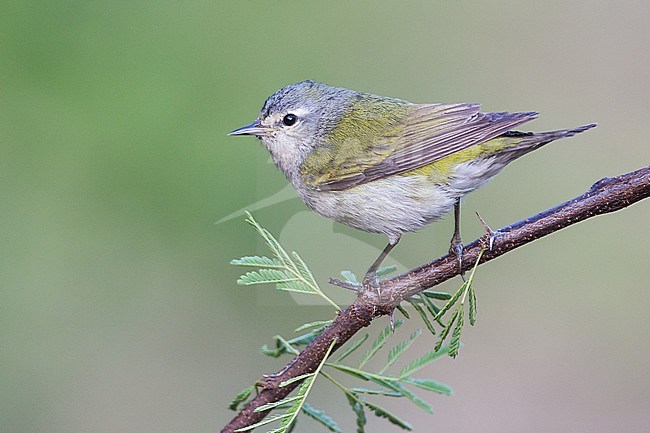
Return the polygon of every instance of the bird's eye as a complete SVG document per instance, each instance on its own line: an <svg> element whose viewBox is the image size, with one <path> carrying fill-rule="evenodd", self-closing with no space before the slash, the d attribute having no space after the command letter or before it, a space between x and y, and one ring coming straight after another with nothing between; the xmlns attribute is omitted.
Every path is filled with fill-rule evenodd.
<svg viewBox="0 0 650 433"><path fill-rule="evenodd" d="M283 124L287 126L291 126L295 124L296 123L298 119L296 115L289 113L283 117Z"/></svg>

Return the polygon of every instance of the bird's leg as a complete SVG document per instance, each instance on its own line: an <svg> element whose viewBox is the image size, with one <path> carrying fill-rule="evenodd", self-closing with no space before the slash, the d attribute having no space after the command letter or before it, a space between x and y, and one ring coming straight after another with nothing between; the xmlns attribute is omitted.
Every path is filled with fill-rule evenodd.
<svg viewBox="0 0 650 433"><path fill-rule="evenodd" d="M454 205L454 231L453 235L451 239L449 253L456 256L462 280L465 281L464 273L462 270L462 259L463 245L460 232L460 198L458 198Z"/></svg>
<svg viewBox="0 0 650 433"><path fill-rule="evenodd" d="M386 257L390 252L397 244L400 238L396 238L398 239L393 242L389 242L379 256L373 263L367 271L364 277L363 282L363 287L370 287L377 288L379 287L379 283L377 279L376 272L379 268Z"/></svg>

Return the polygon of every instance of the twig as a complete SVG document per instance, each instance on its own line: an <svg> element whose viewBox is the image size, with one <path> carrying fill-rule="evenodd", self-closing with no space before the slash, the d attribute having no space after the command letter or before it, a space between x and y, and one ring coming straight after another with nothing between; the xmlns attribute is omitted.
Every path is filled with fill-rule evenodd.
<svg viewBox="0 0 650 433"><path fill-rule="evenodd" d="M370 324L374 318L388 314L404 299L441 283L472 267L481 250L488 249L489 234L472 242L463 249L462 266L459 270L457 257L448 255L392 278L381 281L381 290L367 290L359 293L354 303L339 313L337 318L313 341L280 372L263 378L264 385L257 396L222 429L220 433L231 433L238 429L258 422L266 416L268 412L255 412L256 408L268 403L278 401L288 395L300 382L295 382L288 386L280 387L280 383L301 375L315 371L333 341L337 341L332 353L351 338L357 331ZM564 228L597 215L614 212L650 196L650 166L612 178L605 178L597 182L585 194L531 217L496 231L492 247L481 256L481 264L492 260L516 248Z"/></svg>

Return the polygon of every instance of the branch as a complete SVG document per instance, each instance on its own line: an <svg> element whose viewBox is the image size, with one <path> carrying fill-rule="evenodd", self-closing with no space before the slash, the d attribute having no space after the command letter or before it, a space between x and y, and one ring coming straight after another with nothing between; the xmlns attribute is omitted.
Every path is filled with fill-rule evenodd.
<svg viewBox="0 0 650 433"><path fill-rule="evenodd" d="M288 386L280 387L280 383L301 375L315 371L333 341L337 341L332 353L345 343L359 330L369 325L374 318L388 314L402 301L424 290L435 286L459 274L460 270L455 256L446 255L430 263L418 267L398 276L381 281L379 290L367 290L360 293L353 304L341 311L331 325L327 328L284 368L279 373L263 377L263 386L258 395L222 429L220 433L231 433L238 429L258 422L266 416L269 412L255 412L256 408L268 403L278 401L287 396L300 382L294 382ZM604 178L597 182L584 194L555 207L501 229L494 233L492 248L483 254L480 263L485 263L528 243L564 228L597 215L609 213L619 210L650 196L650 166L612 178ZM462 271L469 270L475 263L481 250L485 250L489 242L489 234L465 246L462 257Z"/></svg>

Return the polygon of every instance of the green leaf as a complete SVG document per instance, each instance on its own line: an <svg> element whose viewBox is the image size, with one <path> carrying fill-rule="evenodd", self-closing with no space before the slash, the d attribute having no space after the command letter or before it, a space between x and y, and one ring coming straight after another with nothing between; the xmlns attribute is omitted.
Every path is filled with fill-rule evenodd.
<svg viewBox="0 0 650 433"><path fill-rule="evenodd" d="M286 353L298 354L300 352L292 346L296 346L307 345L316 338L319 334L311 332L287 341L281 336L277 335L273 337L276 342L276 348L272 349L265 345L262 346L261 351L265 355L277 358L283 354Z"/></svg>
<svg viewBox="0 0 650 433"><path fill-rule="evenodd" d="M436 322L440 324L442 327L442 322L439 320L441 319L435 320L435 317L439 314L440 308L436 305L427 297L420 294L419 298L420 298L425 306Z"/></svg>
<svg viewBox="0 0 650 433"><path fill-rule="evenodd" d="M336 359L336 362L340 362L348 356L353 352L367 340L369 336L370 335L366 333L362 338L358 340L354 343L344 352Z"/></svg>
<svg viewBox="0 0 650 433"><path fill-rule="evenodd" d="M236 411L239 405L246 401L252 393L256 386L252 385L243 390L235 396L228 406L229 409Z"/></svg>
<svg viewBox="0 0 650 433"><path fill-rule="evenodd" d="M275 283L292 281L296 281L298 279L289 277L283 270L271 269L261 269L257 271L250 271L243 275L237 280L237 284L242 285L264 284L271 283Z"/></svg>
<svg viewBox="0 0 650 433"><path fill-rule="evenodd" d="M388 355L388 361L386 365L380 372L381 375L385 371L396 362L399 358L410 346L417 337L421 334L421 330L417 329L404 341L398 344L391 349Z"/></svg>
<svg viewBox="0 0 650 433"><path fill-rule="evenodd" d="M231 260L230 264L240 266L250 266L263 268L268 267L283 267L283 265L276 259L269 258L264 256L246 256L239 259L235 259Z"/></svg>
<svg viewBox="0 0 650 433"><path fill-rule="evenodd" d="M293 433L298 423L297 420L294 420L284 432L281 427L278 429L268 432L267 433Z"/></svg>
<svg viewBox="0 0 650 433"><path fill-rule="evenodd" d="M322 321L317 321L306 323L295 329L294 332L299 332L307 329L321 327L325 327L330 324L331 324L332 320L326 320Z"/></svg>
<svg viewBox="0 0 650 433"><path fill-rule="evenodd" d="M294 338L289 340L288 341L289 344L293 346L297 346L306 345L312 342L318 335L318 333L310 332Z"/></svg>
<svg viewBox="0 0 650 433"><path fill-rule="evenodd" d="M410 317L408 313L401 305L402 304L398 304L396 307L396 309L402 313L405 317L405 318L410 319Z"/></svg>
<svg viewBox="0 0 650 433"><path fill-rule="evenodd" d="M407 377L400 379L403 382L411 384L425 390L436 392L445 395L450 395L453 393L453 389L449 386L443 383L428 379L418 379L410 377Z"/></svg>
<svg viewBox="0 0 650 433"><path fill-rule="evenodd" d="M419 358L413 361L406 366L401 370L399 374L400 378L408 376L424 367L430 363L440 358L448 353L448 346L444 346L439 349L431 351L425 354Z"/></svg>
<svg viewBox="0 0 650 433"><path fill-rule="evenodd" d="M285 419L290 416L289 414L285 413L279 415L263 419L263 420L259 422L239 429L235 430L235 432L242 432L252 430L260 426L272 423L279 420L284 419Z"/></svg>
<svg viewBox="0 0 650 433"><path fill-rule="evenodd" d="M291 261L285 250L283 249L271 234L257 223L250 212L246 211L247 218L246 221L254 227L259 234L265 241L273 253L282 264L286 266Z"/></svg>
<svg viewBox="0 0 650 433"><path fill-rule="evenodd" d="M441 333L439 339L434 347L434 350L438 350L442 345L442 344L448 335L453 324L458 316L460 310L457 308L450 319L448 323L446 324Z"/></svg>
<svg viewBox="0 0 650 433"><path fill-rule="evenodd" d="M334 363L327 363L326 365L333 368L359 379L366 381L370 380L369 375L365 372L361 370L355 368L340 364Z"/></svg>
<svg viewBox="0 0 650 433"><path fill-rule="evenodd" d="M304 278L308 284L318 287L318 285L315 280L312 274L305 263L298 254L293 250L291 254L295 262L297 268L299 272Z"/></svg>
<svg viewBox="0 0 650 433"><path fill-rule="evenodd" d="M463 297L462 303L464 304L465 298L469 294L469 312L470 324L473 326L476 320L476 297L474 288L473 284L476 270L479 264L483 254L486 250L481 250L472 269L471 273L467 282L467 292Z"/></svg>
<svg viewBox="0 0 650 433"><path fill-rule="evenodd" d="M246 431L259 426L264 425L277 420L281 420L279 428L272 431L279 433L287 433L290 429L295 421L303 406L316 378L321 370L337 341L333 340L319 365L314 372L304 379L295 396L284 400L289 400L293 403L286 411L285 413L277 417L272 418L269 420L264 420L256 424L235 431L237 432ZM277 404L284 404L290 401L286 401Z"/></svg>
<svg viewBox="0 0 650 433"><path fill-rule="evenodd" d="M307 373L294 377L280 383L280 387L284 387L289 385L289 384L303 380L311 376L314 376L314 373Z"/></svg>
<svg viewBox="0 0 650 433"><path fill-rule="evenodd" d="M460 341L464 319L464 315L462 310L459 310L458 318L452 336L449 347L449 354L453 359L457 356L460 346Z"/></svg>
<svg viewBox="0 0 650 433"><path fill-rule="evenodd" d="M369 375L370 380L378 384L394 391L401 394L407 398L412 402L423 409L428 413L432 414L433 412L431 405L397 382L383 377L378 376L373 374L374 375Z"/></svg>
<svg viewBox="0 0 650 433"><path fill-rule="evenodd" d="M314 289L303 281L296 279L288 279L281 282L276 283L276 288L280 290L295 292L313 294L318 293Z"/></svg>
<svg viewBox="0 0 650 433"><path fill-rule="evenodd" d="M336 422L332 418L328 416L321 410L319 410L306 403L304 403L302 407L303 414L304 413L322 424L331 431L336 433L340 433L341 431Z"/></svg>
<svg viewBox="0 0 650 433"><path fill-rule="evenodd" d="M403 429L411 431L412 429L411 424L404 420L387 410L375 404L371 403L367 401L364 401L364 405L370 409L376 416L380 417L385 418L392 423L402 428Z"/></svg>
<svg viewBox="0 0 650 433"><path fill-rule="evenodd" d="M231 263L249 266L265 266L261 269L243 274L236 283L244 285L275 283L277 289L318 295L339 311L339 306L322 292L305 263L296 252L292 252L291 256L286 252L275 238L255 221L250 212L246 212L247 220L264 240L276 258L270 259L265 257L251 256L236 260ZM277 269L267 269L269 267Z"/></svg>
<svg viewBox="0 0 650 433"><path fill-rule="evenodd" d="M356 396L356 395L346 392L345 394L350 405L352 409L356 416L357 433L365 433L365 429L366 419L362 404Z"/></svg>
<svg viewBox="0 0 650 433"><path fill-rule="evenodd" d="M268 403L257 408L256 408L254 412L261 412L273 409L279 406L283 406L293 402L296 400L301 398L301 396L297 395L296 396L288 397L284 399L274 402Z"/></svg>
<svg viewBox="0 0 650 433"><path fill-rule="evenodd" d="M470 285L469 290L469 315L470 325L474 327L476 320L476 298L475 291L472 285Z"/></svg>
<svg viewBox="0 0 650 433"><path fill-rule="evenodd" d="M298 355L299 351L293 347L293 344L295 344L295 340L294 342L290 342L286 341L283 337L279 336L275 336L278 347L280 347L284 348L286 352L289 352Z"/></svg>
<svg viewBox="0 0 650 433"><path fill-rule="evenodd" d="M434 319L434 320L438 320L443 317L446 312L453 307L453 306L458 300L461 295L465 290L467 286L468 282L464 282L462 286L458 289L445 305L440 310Z"/></svg>
<svg viewBox="0 0 650 433"><path fill-rule="evenodd" d="M353 388L349 390L355 393L359 393L373 395L380 395L394 397L402 397L403 395L402 393L394 391L379 389L376 390L363 388Z"/></svg>
<svg viewBox="0 0 650 433"><path fill-rule="evenodd" d="M434 335L436 335L436 333L435 329L433 325L429 320L429 319L424 310L420 305L413 300L409 300L409 301L414 308L418 313L422 319L422 320L425 324L428 330Z"/></svg>
<svg viewBox="0 0 650 433"><path fill-rule="evenodd" d="M359 368L363 367L376 353L385 344L387 340L390 336L392 332L390 325L389 325L379 334L373 343L371 347L366 353L360 362ZM395 330L399 328L404 321L396 320L394 326Z"/></svg>
<svg viewBox="0 0 650 433"><path fill-rule="evenodd" d="M378 269L375 274L379 278L394 272L397 270L397 266L393 265L389 265L387 266L383 266Z"/></svg>
<svg viewBox="0 0 650 433"><path fill-rule="evenodd" d="M353 284L360 285L359 281L354 273L348 270L344 270L340 272L341 276L348 282Z"/></svg>
<svg viewBox="0 0 650 433"><path fill-rule="evenodd" d="M447 300L451 299L452 295L446 292L440 292L427 290L420 293L422 294L429 298L440 300Z"/></svg>

